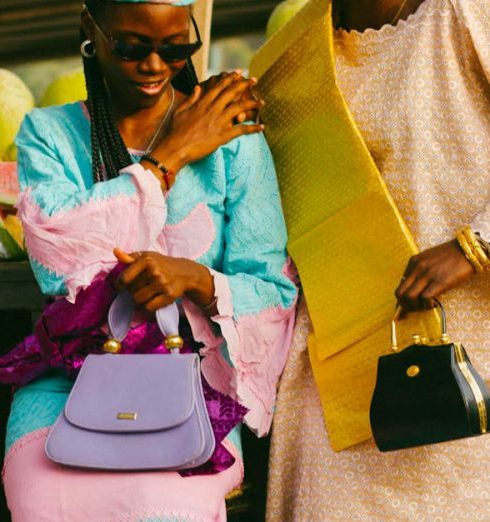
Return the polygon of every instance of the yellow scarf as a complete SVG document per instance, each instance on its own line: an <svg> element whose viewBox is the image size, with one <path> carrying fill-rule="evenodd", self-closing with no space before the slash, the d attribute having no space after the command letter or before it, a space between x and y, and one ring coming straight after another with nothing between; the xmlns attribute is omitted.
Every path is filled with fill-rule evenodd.
<svg viewBox="0 0 490 522"><path fill-rule="evenodd" d="M378 356L390 352L389 328L395 305L394 292L409 258L418 251L411 234L399 213L359 132L336 83L330 0L312 0L258 51L251 64L251 74L259 78L258 90L267 103L262 115L266 128L266 135L275 159L289 234L289 251L298 268L313 328L309 343L310 358L322 405L332 447L340 450L370 438L369 405L375 382ZM438 323L435 313L411 314L400 326L399 338L402 346L409 343L410 334L418 333L429 338L438 337Z"/></svg>

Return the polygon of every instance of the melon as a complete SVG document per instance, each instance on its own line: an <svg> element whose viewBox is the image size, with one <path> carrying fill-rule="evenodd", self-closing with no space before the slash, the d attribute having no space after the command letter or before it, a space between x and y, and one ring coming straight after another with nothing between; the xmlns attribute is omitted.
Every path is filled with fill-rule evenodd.
<svg viewBox="0 0 490 522"><path fill-rule="evenodd" d="M27 256L23 244L23 236L21 224L17 217L9 214L4 220L0 219L0 256L10 259L16 260L25 259Z"/></svg>
<svg viewBox="0 0 490 522"><path fill-rule="evenodd" d="M17 164L14 162L0 162L0 207L14 207L20 192L17 175Z"/></svg>
<svg viewBox="0 0 490 522"><path fill-rule="evenodd" d="M10 235L15 241L21 250L25 250L25 245L24 234L22 226L20 219L16 216L12 214L7 214L3 219L3 224L4 228L8 231Z"/></svg>
<svg viewBox="0 0 490 522"><path fill-rule="evenodd" d="M266 37L269 38L286 24L309 0L285 0L276 6L269 19L266 30Z"/></svg>
<svg viewBox="0 0 490 522"><path fill-rule="evenodd" d="M6 150L4 154L3 160L6 162L15 162L17 159L17 148L15 144L16 143L12 143Z"/></svg>
<svg viewBox="0 0 490 522"><path fill-rule="evenodd" d="M57 78L48 86L41 99L40 106L42 107L54 105L60 105L86 99L87 95L83 70L80 67L67 73L63 74Z"/></svg>
<svg viewBox="0 0 490 522"><path fill-rule="evenodd" d="M9 70L4 69L0 69L0 157L2 159L7 149L13 142L26 113L30 111L34 106L34 98L30 90L20 78Z"/></svg>

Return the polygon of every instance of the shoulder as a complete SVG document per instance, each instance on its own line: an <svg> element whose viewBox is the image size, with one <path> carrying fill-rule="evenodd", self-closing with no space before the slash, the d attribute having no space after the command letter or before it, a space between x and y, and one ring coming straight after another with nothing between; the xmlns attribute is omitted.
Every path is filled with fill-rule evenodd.
<svg viewBox="0 0 490 522"><path fill-rule="evenodd" d="M43 145L55 150L64 151L67 147L72 148L73 144L80 141L90 140L90 129L89 120L84 111L83 106L80 102L63 105L56 105L39 109L34 109L26 115L17 135L16 141L18 148L31 147L35 144Z"/></svg>
<svg viewBox="0 0 490 522"><path fill-rule="evenodd" d="M275 173L273 161L270 149L263 133L255 133L253 134L243 135L233 140L220 148L223 156L224 164L228 181L235 179L239 176L243 181L250 177L255 177L266 174L269 176L271 173L275 178Z"/></svg>
<svg viewBox="0 0 490 522"><path fill-rule="evenodd" d="M447 0L452 6L458 18L463 24L469 28L468 26L474 24L481 24L486 26L487 33L490 29L490 2L487 0Z"/></svg>
<svg viewBox="0 0 490 522"><path fill-rule="evenodd" d="M255 133L240 136L234 139L227 144L221 147L223 154L231 158L236 158L234 157L243 158L248 157L251 159L266 152L270 154L270 150L263 133Z"/></svg>
<svg viewBox="0 0 490 522"><path fill-rule="evenodd" d="M71 122L85 118L84 113L83 105L81 102L69 103L71 104L58 105L41 108L36 108L29 112L26 117L30 119L34 122L45 123L62 123Z"/></svg>
<svg viewBox="0 0 490 522"><path fill-rule="evenodd" d="M239 191L249 190L251 186L259 186L266 190L277 192L277 186L276 172L274 163L270 148L263 133L256 133L240 136L221 148L228 193Z"/></svg>
<svg viewBox="0 0 490 522"><path fill-rule="evenodd" d="M84 113L82 104L79 102L43 108L35 108L26 115L19 131L18 139L21 140L31 134L45 136L69 130L79 129L81 123L88 124L88 119Z"/></svg>

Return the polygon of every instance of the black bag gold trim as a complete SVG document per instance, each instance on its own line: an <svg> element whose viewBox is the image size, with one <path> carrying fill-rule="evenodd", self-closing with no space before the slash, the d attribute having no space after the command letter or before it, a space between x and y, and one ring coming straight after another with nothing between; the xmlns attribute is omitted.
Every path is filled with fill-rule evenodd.
<svg viewBox="0 0 490 522"><path fill-rule="evenodd" d="M445 310L438 301L441 313L442 327L441 344L431 345L421 340L419 336L414 336L414 343L398 353L396 337L396 323L399 314L398 310L392 323L392 347L395 353L379 357L377 380L371 404L370 413L371 426L375 442L381 451L388 451L441 442L484 434L489 430L490 393L483 380L473 366L461 344L450 342L447 335Z"/></svg>

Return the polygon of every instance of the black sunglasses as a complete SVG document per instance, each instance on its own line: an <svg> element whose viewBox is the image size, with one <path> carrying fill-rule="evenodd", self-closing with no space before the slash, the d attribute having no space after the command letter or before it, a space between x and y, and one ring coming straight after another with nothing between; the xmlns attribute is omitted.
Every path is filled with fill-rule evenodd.
<svg viewBox="0 0 490 522"><path fill-rule="evenodd" d="M142 60L149 56L152 52L156 52L164 62L171 63L183 61L188 59L202 47L202 42L197 25L193 17L191 18L197 37L197 41L189 44L164 44L159 46L148 43L130 43L115 38L106 34L95 20L89 13L89 15L96 28L104 38L113 54L119 58L126 61L137 61Z"/></svg>

